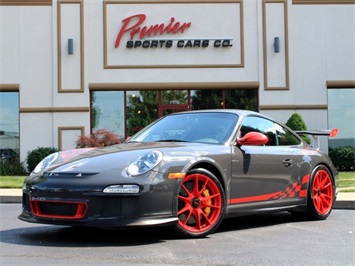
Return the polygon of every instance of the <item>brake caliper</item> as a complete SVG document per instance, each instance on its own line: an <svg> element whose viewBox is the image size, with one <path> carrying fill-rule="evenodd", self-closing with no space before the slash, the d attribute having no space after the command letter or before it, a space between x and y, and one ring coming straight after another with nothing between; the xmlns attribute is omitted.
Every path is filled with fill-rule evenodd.
<svg viewBox="0 0 355 266"><path fill-rule="evenodd" d="M207 216L210 214L211 210L211 208L210 207L206 207L205 206L204 211ZM203 192L204 197L210 197L210 194L208 189L205 189ZM211 205L212 202L211 199L208 199L207 202L208 205Z"/></svg>

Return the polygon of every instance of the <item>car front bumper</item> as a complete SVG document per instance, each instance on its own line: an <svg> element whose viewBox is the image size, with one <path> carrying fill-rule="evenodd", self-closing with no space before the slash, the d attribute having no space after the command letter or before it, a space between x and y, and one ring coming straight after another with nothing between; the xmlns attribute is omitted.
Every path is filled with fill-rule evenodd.
<svg viewBox="0 0 355 266"><path fill-rule="evenodd" d="M77 226L116 226L120 227L131 226L141 226L171 224L176 223L178 219L176 214L177 202L177 183L169 181L154 185L144 185L140 192L135 194L129 194L107 193L97 190L83 190L77 189L63 190L44 188L29 189L28 187L23 190L22 211L18 218L24 221L36 223Z"/></svg>

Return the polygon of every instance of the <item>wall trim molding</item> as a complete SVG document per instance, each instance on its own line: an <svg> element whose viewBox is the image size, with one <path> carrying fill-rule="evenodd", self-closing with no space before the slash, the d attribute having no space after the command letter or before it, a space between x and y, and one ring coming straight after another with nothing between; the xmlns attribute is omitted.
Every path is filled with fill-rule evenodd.
<svg viewBox="0 0 355 266"><path fill-rule="evenodd" d="M81 136L84 136L85 134L85 127L83 126L61 126L63 127L58 127L58 148L61 152L62 151L63 143L63 131L79 131L81 132Z"/></svg>
<svg viewBox="0 0 355 266"><path fill-rule="evenodd" d="M52 4L52 0L1 0L0 2L0 6L51 6Z"/></svg>
<svg viewBox="0 0 355 266"><path fill-rule="evenodd" d="M0 84L0 92L19 92L20 90L20 84Z"/></svg>
<svg viewBox="0 0 355 266"><path fill-rule="evenodd" d="M259 109L262 110L327 110L329 106L325 105L260 105Z"/></svg>
<svg viewBox="0 0 355 266"><path fill-rule="evenodd" d="M251 81L249 82L184 82L180 83L176 82L149 83L89 83L89 90L142 90L144 87L144 90L154 89L158 90L165 89L217 89L215 88L222 89L234 88L241 89L258 89L261 84L257 81Z"/></svg>
<svg viewBox="0 0 355 266"><path fill-rule="evenodd" d="M263 69L264 77L264 90L270 90L268 91L277 90L289 90L289 48L288 41L289 43L288 36L288 15L287 0L263 0L262 7L262 18L263 26L262 24L263 34L263 63L264 71ZM284 22L283 20L284 32L284 55L285 59L284 60L285 82L284 86L279 86L277 87L273 86L269 86L268 73L269 73L268 66L269 65L267 53L267 38L268 36L266 24L267 24L267 6L272 4L282 4L283 6Z"/></svg>
<svg viewBox="0 0 355 266"><path fill-rule="evenodd" d="M352 89L350 88L355 88L355 80L329 80L325 83L327 84L327 88L330 89L330 88L333 89L339 88L342 89L347 88Z"/></svg>
<svg viewBox="0 0 355 266"><path fill-rule="evenodd" d="M295 5L328 5L333 4L337 5L344 4L355 4L354 0L292 0L292 4Z"/></svg>
<svg viewBox="0 0 355 266"><path fill-rule="evenodd" d="M91 108L87 107L30 107L28 108L20 108L20 113L49 113L68 112L89 112Z"/></svg>
<svg viewBox="0 0 355 266"><path fill-rule="evenodd" d="M57 50L58 62L58 93L83 93L84 91L84 33L84 4L83 0L58 0L57 5L57 46L58 46ZM80 58L80 88L74 89L68 89L62 87L63 80L62 79L62 63L63 65L62 54L62 11L61 7L66 4L74 5L75 4L79 5L80 9L80 52L79 50Z"/></svg>

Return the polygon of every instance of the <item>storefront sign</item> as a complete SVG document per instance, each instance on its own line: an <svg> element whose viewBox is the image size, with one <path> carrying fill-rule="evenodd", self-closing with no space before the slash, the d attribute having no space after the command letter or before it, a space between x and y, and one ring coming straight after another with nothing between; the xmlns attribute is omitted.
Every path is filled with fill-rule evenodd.
<svg viewBox="0 0 355 266"><path fill-rule="evenodd" d="M231 39L221 40L205 40L201 39L195 40L186 40L182 39L176 40L169 39L163 40L165 39L161 40L146 40L142 41L138 40L134 41L127 41L126 46L126 48L161 48L165 47L166 48L170 48L174 46L174 45L178 48L205 48L211 46L216 47L214 48L223 47L231 47L233 46L232 41Z"/></svg>
<svg viewBox="0 0 355 266"><path fill-rule="evenodd" d="M184 33L185 30L191 26L191 22L185 23L176 22L174 17L172 17L167 25L164 23L147 26L142 25L146 19L146 15L142 14L137 14L124 19L123 20L123 25L120 30L117 36L115 44L116 49L119 45L121 40L124 33L129 33L130 37L130 40L133 40L136 35L140 39L150 38L150 37L159 35L161 36L165 34L170 34Z"/></svg>
<svg viewBox="0 0 355 266"><path fill-rule="evenodd" d="M121 2L105 2L104 15L105 68L129 68L170 67L174 68L191 67L223 67L228 66L243 67L243 49L242 9L240 1L215 4L210 2L206 3L184 4L169 3L149 5L132 4L118 4Z"/></svg>
<svg viewBox="0 0 355 266"><path fill-rule="evenodd" d="M191 26L191 22L177 22L174 17L171 17L169 23L163 23L151 25L143 25L146 18L146 14L138 14L126 18L122 20L123 24L116 38L115 46L117 49L120 45L121 40L124 34L128 34L130 39L126 44L126 48L172 48L174 45L179 48L194 48L199 47L205 48L210 46L210 40L212 43L213 47L232 47L232 39L217 40L201 39L165 39L162 37L169 35L183 34Z"/></svg>

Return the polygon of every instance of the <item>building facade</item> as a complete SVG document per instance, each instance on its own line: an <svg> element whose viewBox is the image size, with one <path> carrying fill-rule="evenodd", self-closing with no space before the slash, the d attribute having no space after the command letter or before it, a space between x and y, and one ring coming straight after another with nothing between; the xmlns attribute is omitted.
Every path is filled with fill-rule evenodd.
<svg viewBox="0 0 355 266"><path fill-rule="evenodd" d="M329 146L354 145L355 131L355 42L355 1L348 0L129 0L0 0L0 59L0 95L1 103L0 131L5 142L7 135L18 139L13 149L20 153L21 161L26 158L27 152L38 147L55 147L61 150L75 147L75 140L81 135L86 135L99 128L113 131L124 139L160 116L176 111L212 108L237 108L254 110L271 116L284 123L295 112L300 114L310 129L325 129L337 127L341 130L337 140L329 144L327 139L322 140L320 149L327 151Z"/></svg>

